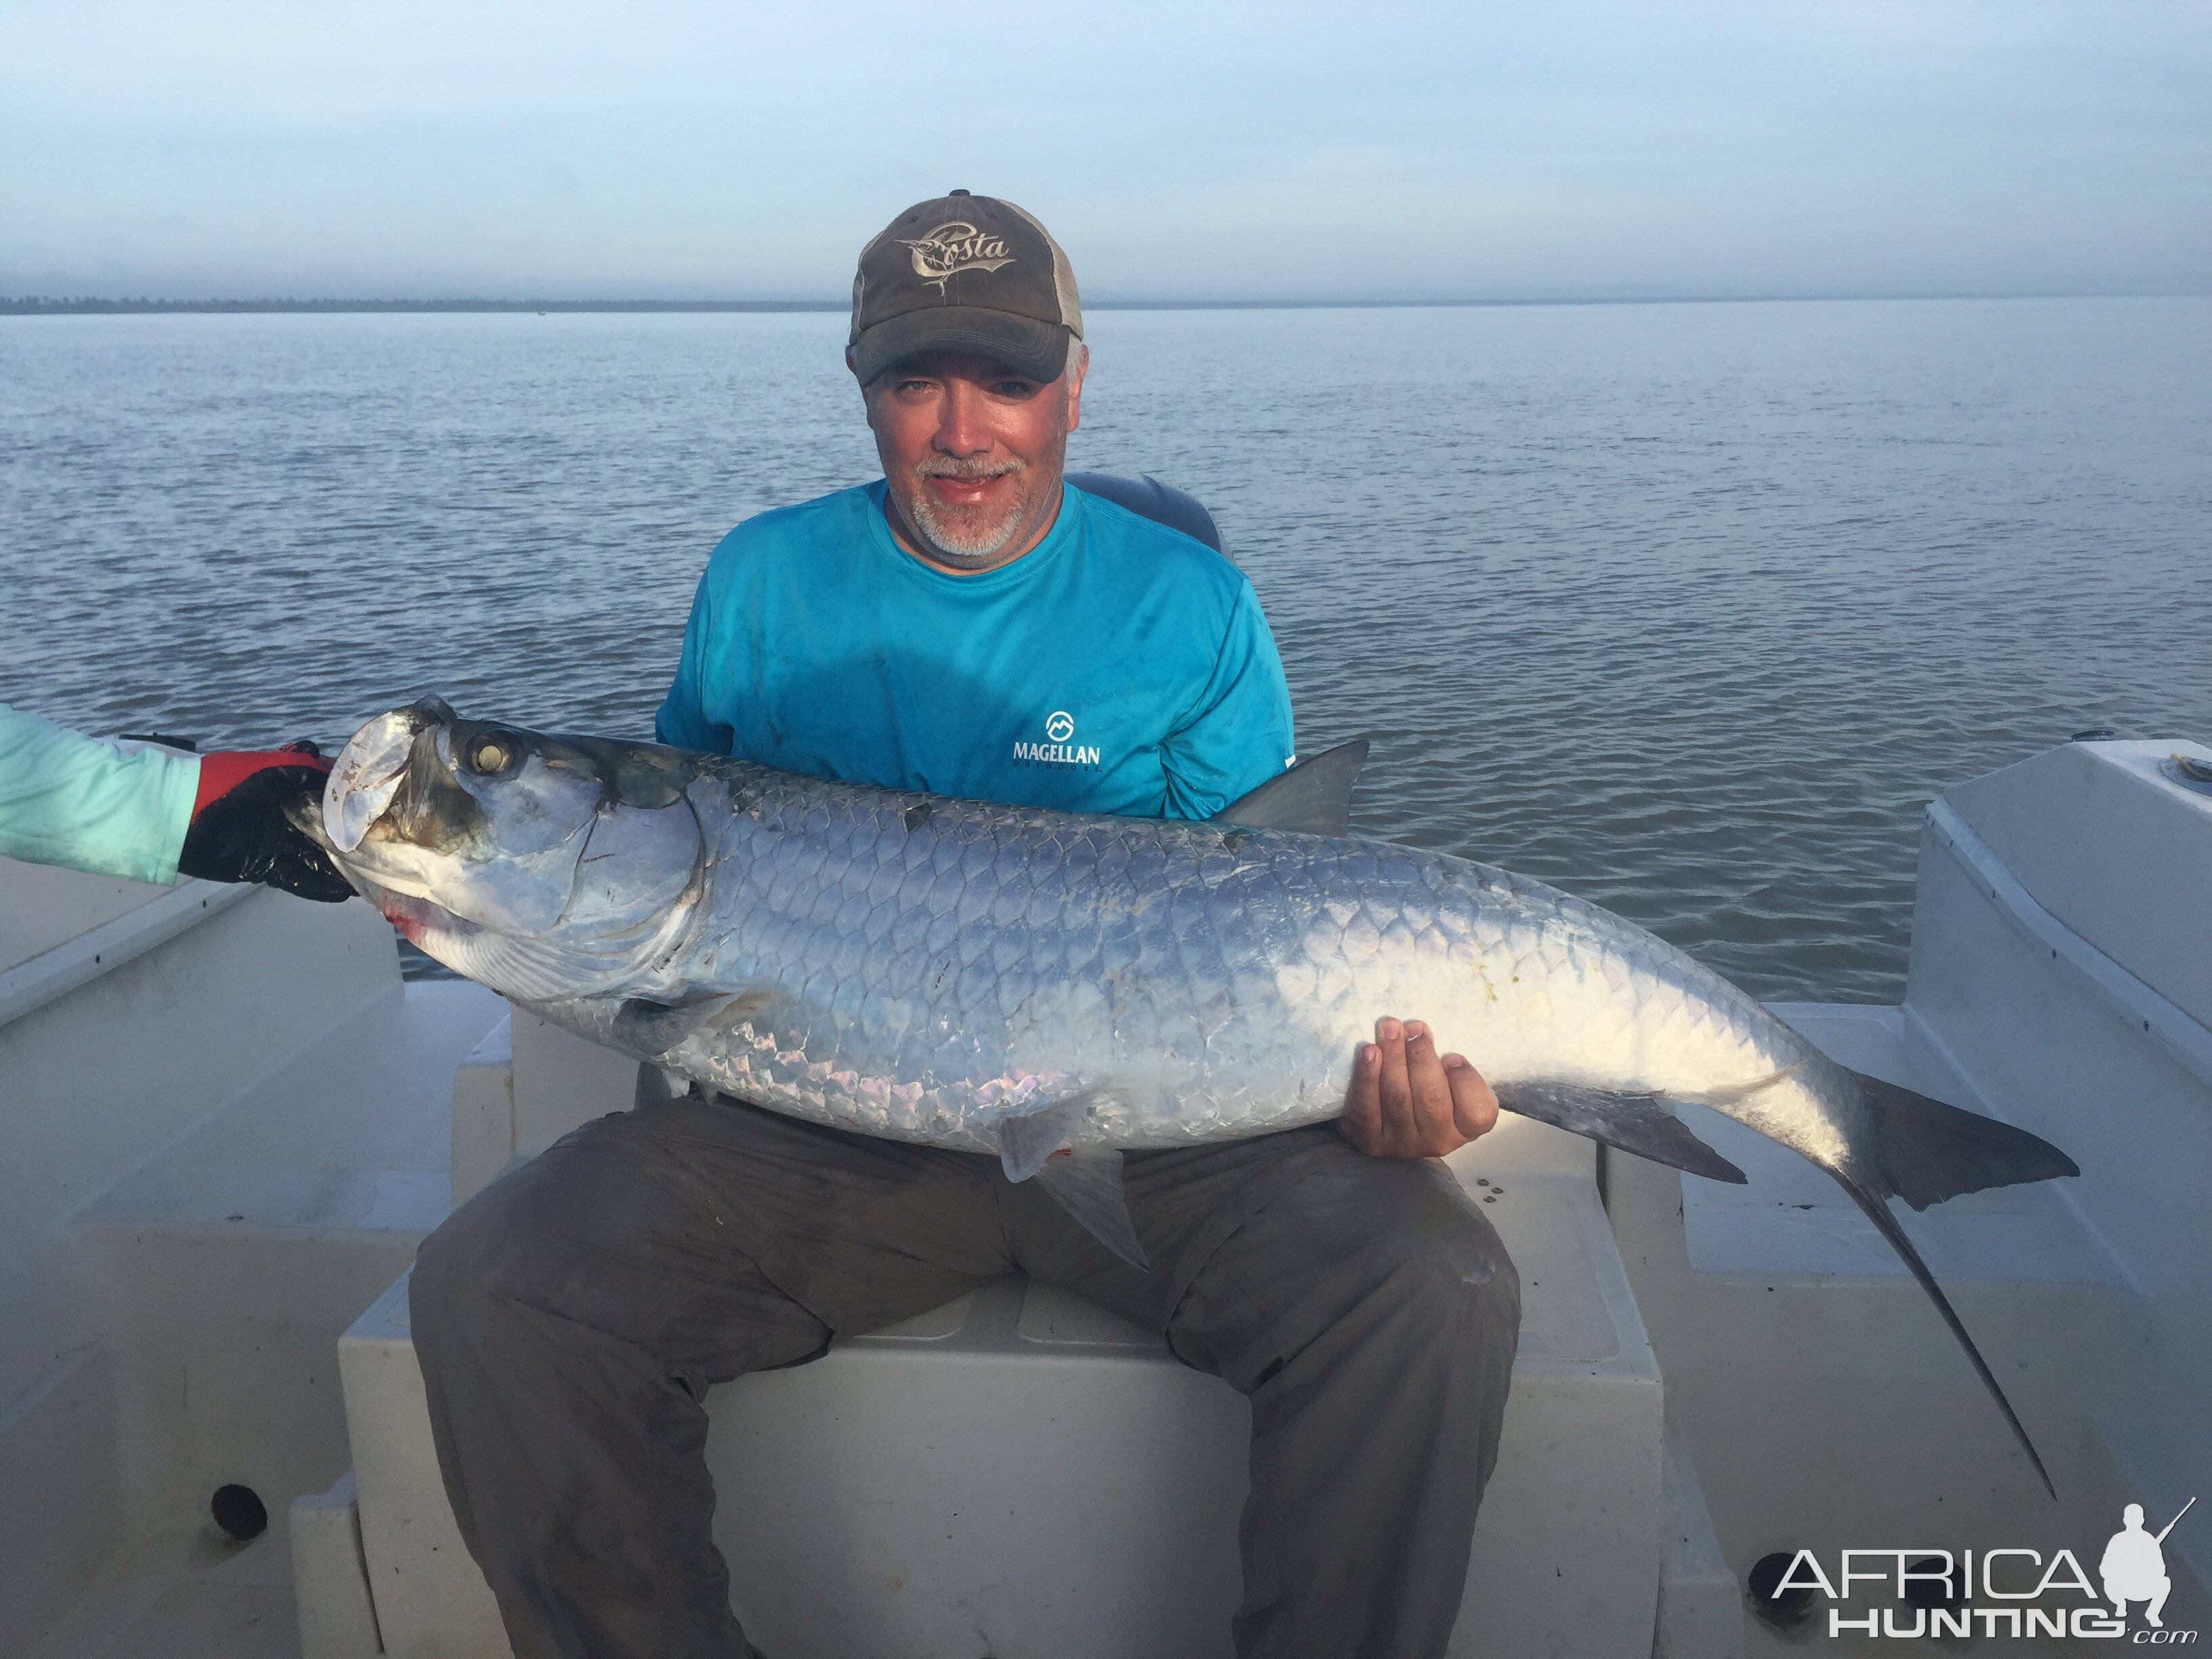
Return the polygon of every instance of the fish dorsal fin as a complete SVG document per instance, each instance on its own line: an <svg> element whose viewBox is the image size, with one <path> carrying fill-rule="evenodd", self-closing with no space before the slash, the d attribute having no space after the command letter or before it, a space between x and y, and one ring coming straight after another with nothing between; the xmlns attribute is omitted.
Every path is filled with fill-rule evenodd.
<svg viewBox="0 0 2212 1659"><path fill-rule="evenodd" d="M1357 739L1325 750L1299 763L1236 800L1215 816L1214 821L1251 829L1282 830L1338 837L1346 833L1352 789L1370 750L1366 739Z"/></svg>

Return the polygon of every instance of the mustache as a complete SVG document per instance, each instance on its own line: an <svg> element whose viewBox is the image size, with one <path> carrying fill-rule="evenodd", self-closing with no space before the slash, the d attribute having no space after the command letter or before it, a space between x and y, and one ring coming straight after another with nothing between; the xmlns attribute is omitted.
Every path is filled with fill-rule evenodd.
<svg viewBox="0 0 2212 1659"><path fill-rule="evenodd" d="M930 456L914 464L913 471L917 478L942 477L971 480L990 479L1024 471L1025 463L1012 458Z"/></svg>

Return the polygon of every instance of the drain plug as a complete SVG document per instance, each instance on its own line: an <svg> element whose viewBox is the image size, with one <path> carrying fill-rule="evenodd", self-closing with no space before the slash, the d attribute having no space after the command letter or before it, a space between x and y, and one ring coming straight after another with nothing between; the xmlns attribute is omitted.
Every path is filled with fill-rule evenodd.
<svg viewBox="0 0 2212 1659"><path fill-rule="evenodd" d="M210 1507L214 1522L229 1537L243 1542L258 1537L266 1529L269 1516L264 1502L252 1488L235 1483L222 1486L212 1494Z"/></svg>
<svg viewBox="0 0 2212 1659"><path fill-rule="evenodd" d="M1802 1624L1812 1613L1814 1590L1812 1585L1796 1584L1787 1589L1777 1591L1799 1552L1778 1551L1762 1557L1753 1566L1746 1577L1747 1600L1756 1617L1775 1629L1787 1630Z"/></svg>

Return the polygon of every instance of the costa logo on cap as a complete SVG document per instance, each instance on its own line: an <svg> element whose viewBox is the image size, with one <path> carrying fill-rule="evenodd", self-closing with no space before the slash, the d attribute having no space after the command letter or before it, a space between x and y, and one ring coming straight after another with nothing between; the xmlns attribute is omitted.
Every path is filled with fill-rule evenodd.
<svg viewBox="0 0 2212 1659"><path fill-rule="evenodd" d="M1042 383L1059 377L1082 330L1079 299L1066 257L1042 224L1016 204L999 198L957 191L908 208L861 250L854 280L848 359L864 386L901 363L935 351L985 356Z"/></svg>
<svg viewBox="0 0 2212 1659"><path fill-rule="evenodd" d="M908 248L915 273L938 286L941 293L950 277L969 269L994 271L1013 262L1013 257L1002 237L979 230L976 226L961 220L941 224L917 240L899 239Z"/></svg>

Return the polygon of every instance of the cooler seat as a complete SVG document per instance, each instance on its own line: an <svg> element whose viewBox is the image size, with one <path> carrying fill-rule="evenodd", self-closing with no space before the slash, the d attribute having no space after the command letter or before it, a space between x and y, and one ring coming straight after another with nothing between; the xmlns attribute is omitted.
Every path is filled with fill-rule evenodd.
<svg viewBox="0 0 2212 1659"><path fill-rule="evenodd" d="M906 1324L840 1343L814 1364L742 1379L714 1391L708 1456L720 1496L717 1529L749 1634L774 1659L1141 1659L1228 1655L1227 1622L1239 1595L1235 1522L1245 1494L1249 1407L1227 1385L1182 1366L1157 1340L1079 1299L1016 1277L996 1282ZM1524 1318L1499 1464L1485 1504L1454 1654L1639 1659L1656 1651L1725 1659L1741 1651L1739 1607L1687 1462L1665 1454L1662 1382L1599 1199L1589 1144L1525 1120L1510 1119L1455 1164L1503 1235L1523 1279ZM490 1594L461 1546L436 1473L402 1279L357 1321L339 1344L357 1498L341 1488L294 1513L301 1586L324 1585L302 1616L308 1659L382 1653L410 1659L506 1653ZM628 1103L635 1084L630 1063L518 1014L508 1048L495 1033L456 1080L455 1187L461 1198L513 1157L527 1156L593 1111Z"/></svg>

